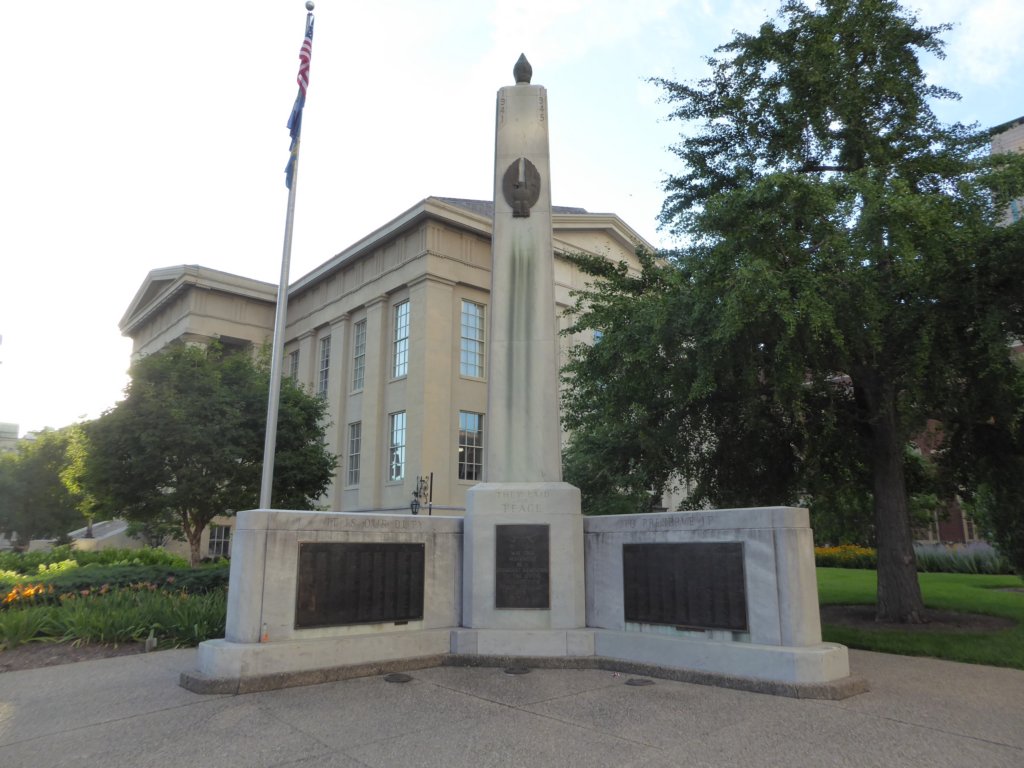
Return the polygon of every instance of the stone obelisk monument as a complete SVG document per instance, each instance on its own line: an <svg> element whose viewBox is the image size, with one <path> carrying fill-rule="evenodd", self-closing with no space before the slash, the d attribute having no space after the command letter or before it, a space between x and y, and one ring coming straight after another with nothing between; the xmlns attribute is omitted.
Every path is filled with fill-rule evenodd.
<svg viewBox="0 0 1024 768"><path fill-rule="evenodd" d="M491 482L556 482L561 480L560 431L558 403L558 333L554 293L550 171L546 88L530 84L531 67L523 55L514 69L517 85L501 88L497 96L496 127L488 395L489 440L486 445L485 478Z"/></svg>
<svg viewBox="0 0 1024 768"><path fill-rule="evenodd" d="M497 98L488 385L487 435L483 482L468 491L464 536L463 627L481 631L464 630L458 641L467 652L521 655L574 655L584 651L573 646L584 641L569 630L585 627L585 595L583 565L583 533L579 490L561 481L557 319L554 290L547 93L543 87L531 84L532 69L523 55L514 68L516 85L500 88ZM515 629L532 630L528 633L508 632Z"/></svg>

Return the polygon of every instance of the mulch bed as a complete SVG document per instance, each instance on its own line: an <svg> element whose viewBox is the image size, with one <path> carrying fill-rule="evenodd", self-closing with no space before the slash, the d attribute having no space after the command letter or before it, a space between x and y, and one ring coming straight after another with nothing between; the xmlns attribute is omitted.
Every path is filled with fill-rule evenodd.
<svg viewBox="0 0 1024 768"><path fill-rule="evenodd" d="M44 667L83 661L143 653L145 648L144 642L113 645L85 644L76 646L71 643L31 642L19 646L15 649L0 651L0 673Z"/></svg>

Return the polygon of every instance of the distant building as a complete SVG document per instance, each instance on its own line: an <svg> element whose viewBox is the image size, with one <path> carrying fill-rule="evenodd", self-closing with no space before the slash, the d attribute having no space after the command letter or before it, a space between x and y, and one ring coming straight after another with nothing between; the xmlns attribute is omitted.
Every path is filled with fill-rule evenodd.
<svg viewBox="0 0 1024 768"><path fill-rule="evenodd" d="M1024 152L1024 116L995 127L992 131L991 150L993 154L1005 152ZM1020 221L1024 216L1024 198L1019 198L1011 202L1002 220L1003 225L1007 225ZM1024 340L1018 339L1011 344L1013 354L1020 355L1024 354Z"/></svg>
<svg viewBox="0 0 1024 768"><path fill-rule="evenodd" d="M18 440L19 428L18 424L10 423L0 423L0 453L7 451L15 450Z"/></svg>
<svg viewBox="0 0 1024 768"><path fill-rule="evenodd" d="M419 478L433 478L432 499L435 509L458 512L464 507L466 490L482 479L487 425L487 368L492 202L430 196L290 284L283 372L326 399L329 412L328 448L340 457L335 479L322 504L333 511L382 510L408 511ZM277 286L197 266L156 269L148 275L121 322L122 332L133 339L133 356L149 354L176 340L201 344L215 338L232 345L259 345L271 339ZM567 324L561 313L572 304L571 291L584 287L588 278L560 255L569 252L584 252L639 266L634 253L637 246L651 247L615 214L590 213L580 208L553 208L556 299L562 328Z"/></svg>
<svg viewBox="0 0 1024 768"><path fill-rule="evenodd" d="M1024 152L1024 116L992 128L991 154L1014 152ZM1024 199L1019 198L1011 202L1009 207L1004 216L1002 223L1006 225L1020 221L1024 214Z"/></svg>
<svg viewBox="0 0 1024 768"><path fill-rule="evenodd" d="M926 530L921 532L922 538L932 542L962 543L978 540L978 532L972 520L966 515L956 498L943 503L943 510L934 512L933 519ZM1024 116L995 127L991 131L990 153L994 154L1013 152L1024 152ZM930 458L941 446L941 429L938 424L933 423L915 442L923 455ZM1024 214L1024 199L1016 199L1010 203L1001 223L1007 225L1020 221ZM1024 344L1019 340L1010 340L1011 355L1024 354Z"/></svg>

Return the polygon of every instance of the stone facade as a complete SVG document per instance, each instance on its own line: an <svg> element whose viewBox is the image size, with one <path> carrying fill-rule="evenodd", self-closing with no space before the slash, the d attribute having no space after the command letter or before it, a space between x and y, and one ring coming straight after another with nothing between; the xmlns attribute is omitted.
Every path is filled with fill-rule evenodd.
<svg viewBox="0 0 1024 768"><path fill-rule="evenodd" d="M183 265L150 271L119 324L122 334L133 340L133 360L157 351L174 341L205 344L216 338L227 346L244 347L258 347L272 339L277 286L196 265Z"/></svg>
<svg viewBox="0 0 1024 768"><path fill-rule="evenodd" d="M482 467L471 458L482 455L487 439L487 366L492 213L492 202L433 197L425 199L290 285L283 372L327 398L329 415L328 448L340 457L335 480L322 503L330 511L390 510L407 512L419 477L433 477L432 500L435 513L462 513L467 490L482 479ZM121 322L122 332L133 339L134 356L149 354L176 340L200 344L219 337L224 343L258 345L271 338L276 286L195 265L153 270L143 284ZM558 254L581 251L636 265L635 246L651 247L617 216L554 206L555 290L559 327L567 326L561 313L572 304L571 291L584 287L587 277Z"/></svg>
<svg viewBox="0 0 1024 768"><path fill-rule="evenodd" d="M991 154L1007 152L1024 152L1024 116L992 128ZM1018 199L1011 202L1009 207L1004 216L1002 223L1007 225L1021 220L1024 216L1024 199Z"/></svg>

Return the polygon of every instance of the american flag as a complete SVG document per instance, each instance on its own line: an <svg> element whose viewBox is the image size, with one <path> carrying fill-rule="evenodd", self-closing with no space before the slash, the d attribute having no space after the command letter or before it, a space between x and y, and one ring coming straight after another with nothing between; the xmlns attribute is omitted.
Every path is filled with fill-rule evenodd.
<svg viewBox="0 0 1024 768"><path fill-rule="evenodd" d="M305 95L308 85L309 79L309 72L312 49L312 41L314 20L312 13L308 13L305 35L299 54L300 62L300 66L297 77L297 83L303 95Z"/></svg>
<svg viewBox="0 0 1024 768"><path fill-rule="evenodd" d="M291 138L290 155L285 171L287 188L291 189L294 170L298 149L304 103L309 80L309 72L311 59L314 18L312 13L308 13L304 39L299 53L300 63L297 79L299 90L288 123Z"/></svg>

